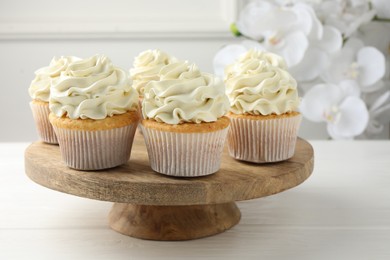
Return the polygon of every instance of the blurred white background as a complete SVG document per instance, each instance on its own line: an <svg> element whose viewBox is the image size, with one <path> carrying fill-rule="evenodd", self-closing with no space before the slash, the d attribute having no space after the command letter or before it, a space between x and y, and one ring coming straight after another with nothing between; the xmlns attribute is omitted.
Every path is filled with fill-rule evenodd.
<svg viewBox="0 0 390 260"><path fill-rule="evenodd" d="M156 0L131 1L127 0L87 0L83 1L71 0L61 2L45 0L26 1L18 0L0 0L0 63L2 84L0 98L0 141L33 141L38 139L29 106L30 98L27 91L36 69L48 65L53 56L70 55L86 57L99 53L107 54L116 65L127 70L131 68L135 56L140 52L147 49L159 48L179 58L197 63L202 71L213 72L212 61L215 54L222 46L240 41L229 33L229 25L235 20L240 9L246 1L230 0L166 0L162 1ZM324 124L312 123L305 120L301 127L300 136L309 139L323 139L328 138ZM387 139L389 132L387 128L382 137Z"/></svg>

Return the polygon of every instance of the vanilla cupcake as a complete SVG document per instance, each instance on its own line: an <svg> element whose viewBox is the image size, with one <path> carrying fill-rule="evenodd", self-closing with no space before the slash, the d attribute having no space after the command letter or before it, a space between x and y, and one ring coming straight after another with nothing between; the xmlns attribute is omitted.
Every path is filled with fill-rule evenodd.
<svg viewBox="0 0 390 260"><path fill-rule="evenodd" d="M229 104L222 81L210 74L200 72L196 65L190 65L186 62L176 62L163 67L160 72L160 81L150 81L145 87L145 92L142 108L144 118L141 125L152 169L160 173L172 176L185 177L192 177L208 175L217 172L220 167L222 152L229 125L229 119L223 116L229 111Z"/></svg>
<svg viewBox="0 0 390 260"><path fill-rule="evenodd" d="M96 170L114 167L126 163L129 159L135 131L139 120L138 103L138 94L131 86L131 81L127 73L123 70L114 66L110 60L104 55L96 55L86 59L72 62L51 87L50 104L51 113L49 119L55 130L63 159L69 167L81 170Z"/></svg>
<svg viewBox="0 0 390 260"><path fill-rule="evenodd" d="M258 163L275 162L291 158L294 154L298 131L301 120L301 115L298 111L299 101L296 82L288 72L284 61L281 57L274 54L255 50L250 50L235 63L225 68L225 78L226 90L231 107L228 115L231 121L231 126L228 135L228 145L230 156L240 160Z"/></svg>
<svg viewBox="0 0 390 260"><path fill-rule="evenodd" d="M31 83L28 91L32 99L30 105L38 133L41 140L47 143L58 144L58 142L54 131L49 121L49 112L50 114L49 106L50 88L52 80L53 80L59 77L62 71L64 71L71 62L80 59L76 57L69 56L67 57L53 58L51 61L49 66L41 68L35 72L35 78Z"/></svg>

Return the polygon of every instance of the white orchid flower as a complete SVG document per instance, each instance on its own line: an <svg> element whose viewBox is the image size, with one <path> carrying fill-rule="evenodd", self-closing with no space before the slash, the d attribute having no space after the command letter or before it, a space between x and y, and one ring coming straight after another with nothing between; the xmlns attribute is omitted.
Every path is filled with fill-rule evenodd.
<svg viewBox="0 0 390 260"><path fill-rule="evenodd" d="M342 37L340 31L333 27L329 26L323 26L310 5L299 1L283 1L260 0L251 2L242 9L237 23L237 27L242 34L261 43L259 48L275 53L283 57L291 71L292 75L299 81L310 81L318 77L323 70L329 66L329 54L333 53L341 49L342 43Z"/></svg>
<svg viewBox="0 0 390 260"><path fill-rule="evenodd" d="M342 49L342 37L340 31L333 27L329 26L323 26L323 33L320 39L316 40L312 40L309 47L300 63L290 68L291 73L295 78L297 80L302 82L311 81L319 77L322 72L327 69L330 65L330 55Z"/></svg>
<svg viewBox="0 0 390 260"><path fill-rule="evenodd" d="M360 91L358 86L355 81L348 80L340 82L338 85L330 84L320 84L315 86L308 91L301 102L300 109L301 113L308 119L315 122L326 122L329 135L334 139L352 139L356 136L361 135L367 126L369 118L369 114L366 105L360 98Z"/></svg>
<svg viewBox="0 0 390 260"><path fill-rule="evenodd" d="M278 54L285 58L286 62L289 67L296 65L302 60L309 45L309 39L320 39L322 35L322 25L316 16L313 10L309 5L302 3L279 5L277 2L269 0L257 0L246 5L240 13L239 18L236 24L240 32L244 35L254 40L261 41L262 46L268 51Z"/></svg>
<svg viewBox="0 0 390 260"><path fill-rule="evenodd" d="M316 8L316 12L320 19L325 25L329 25L335 27L343 33L344 37L348 37L352 35L361 25L367 23L373 19L375 15L376 11L370 8L370 0L323 0Z"/></svg>
<svg viewBox="0 0 390 260"><path fill-rule="evenodd" d="M377 49L373 47L365 47L362 41L355 38L352 38L347 41L342 50L335 54L332 59L329 68L322 73L322 78L327 82L336 84L347 79L357 81L363 92L370 92L378 89L376 84L384 77L386 70L385 56Z"/></svg>
<svg viewBox="0 0 390 260"><path fill-rule="evenodd" d="M371 0L373 6L376 11L377 15L379 18L390 19L390 1L388 0Z"/></svg>

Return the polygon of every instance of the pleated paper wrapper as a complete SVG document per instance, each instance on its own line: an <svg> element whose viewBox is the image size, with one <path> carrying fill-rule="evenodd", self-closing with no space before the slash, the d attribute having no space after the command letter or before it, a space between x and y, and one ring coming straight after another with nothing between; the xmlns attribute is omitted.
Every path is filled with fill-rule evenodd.
<svg viewBox="0 0 390 260"><path fill-rule="evenodd" d="M69 129L54 127L60 146L61 155L66 165L72 168L80 170L97 170L115 167L126 163L129 159L136 129L137 127L137 123L133 123L133 124L123 127L106 130L86 131Z"/></svg>
<svg viewBox="0 0 390 260"><path fill-rule="evenodd" d="M35 123L38 134L41 140L44 142L52 144L58 144L57 138L53 128L49 120L49 116L50 112L49 107L49 103L46 105L34 104L34 102L30 102L30 105Z"/></svg>
<svg viewBox="0 0 390 260"><path fill-rule="evenodd" d="M139 101L139 107L140 121L142 121L144 119L142 111L142 104L143 98L139 97L138 103ZM142 132L142 130L140 124L139 124L137 128L137 132L141 135L143 135Z"/></svg>
<svg viewBox="0 0 390 260"><path fill-rule="evenodd" d="M143 120L141 119L145 119L143 117L142 108L142 104L143 98L139 97L138 101L139 103L138 102L139 106L139 110L141 122Z"/></svg>
<svg viewBox="0 0 390 260"><path fill-rule="evenodd" d="M212 132L200 133L187 133L167 132L145 127L141 125L149 157L151 168L155 171L167 175L179 177L195 177L208 175L217 172L220 168L222 153L227 134L228 128Z"/></svg>
<svg viewBox="0 0 390 260"><path fill-rule="evenodd" d="M276 162L286 160L290 158L294 155L298 131L301 120L301 115L299 114L294 116L260 120L256 120L239 117L240 118L230 117L230 129L228 135L228 141L229 155L236 159L251 162L259 163Z"/></svg>

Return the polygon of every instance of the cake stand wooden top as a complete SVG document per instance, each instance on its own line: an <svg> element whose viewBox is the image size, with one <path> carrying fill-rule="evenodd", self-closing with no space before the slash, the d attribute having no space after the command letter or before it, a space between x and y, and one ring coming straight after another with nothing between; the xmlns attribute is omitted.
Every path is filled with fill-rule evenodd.
<svg viewBox="0 0 390 260"><path fill-rule="evenodd" d="M298 138L295 155L290 159L283 162L268 164L255 164L238 161L230 157L225 148L222 160L221 169L216 173L205 177L185 178L170 177L156 173L150 168L146 149L142 136L137 134L134 142L130 159L127 164L112 169L99 171L79 171L68 168L62 161L58 145L52 145L39 142L32 143L25 151L25 169L28 176L35 182L48 188L66 193L88 198L107 201L147 205L197 205L214 204L258 198L277 193L296 186L308 178L312 172L314 159L312 146L306 141Z"/></svg>

